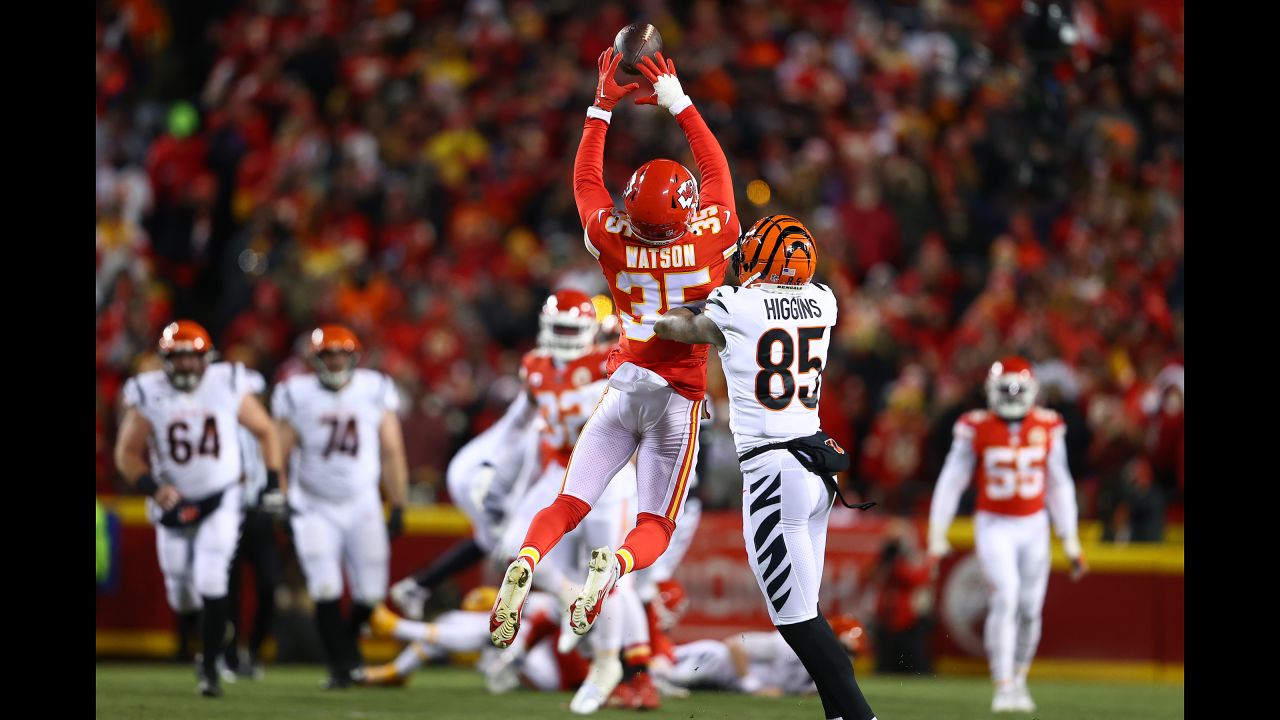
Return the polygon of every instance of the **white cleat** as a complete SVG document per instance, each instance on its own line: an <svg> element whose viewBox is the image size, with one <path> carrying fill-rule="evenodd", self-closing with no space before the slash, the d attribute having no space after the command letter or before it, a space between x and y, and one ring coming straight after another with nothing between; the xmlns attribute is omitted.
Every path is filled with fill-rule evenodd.
<svg viewBox="0 0 1280 720"><path fill-rule="evenodd" d="M1015 685L1014 696L1015 694L1015 710L1022 712L1034 713L1037 708L1035 703L1030 695L1025 682L1020 682Z"/></svg>
<svg viewBox="0 0 1280 720"><path fill-rule="evenodd" d="M615 654L593 660L587 677L577 691L570 703L570 709L573 714L586 715L596 712L608 699L622 678L623 672L622 663Z"/></svg>
<svg viewBox="0 0 1280 720"><path fill-rule="evenodd" d="M487 690L492 694L503 694L516 690L520 685L518 668L519 662L518 654L513 650L503 653L487 666L483 670Z"/></svg>
<svg viewBox="0 0 1280 720"><path fill-rule="evenodd" d="M1004 688L997 689L993 697L991 708L991 712L995 713L1008 712L1016 712L1020 711L1016 690L1011 685Z"/></svg>
<svg viewBox="0 0 1280 720"><path fill-rule="evenodd" d="M568 654L576 648L583 636L579 635L572 631L571 613L570 611L579 594L579 590L573 585L566 583L559 593L561 603L565 610L561 615L561 626L557 641L557 651L561 654Z"/></svg>
<svg viewBox="0 0 1280 720"><path fill-rule="evenodd" d="M531 561L524 557L519 557L508 566L490 617L491 640L495 646L505 649L510 646L519 629L521 612L532 586L531 582L533 571Z"/></svg>
<svg viewBox="0 0 1280 720"><path fill-rule="evenodd" d="M561 628L557 640L557 651L563 655L573 652L584 636L572 631L572 622L570 614L566 612L562 617Z"/></svg>
<svg viewBox="0 0 1280 720"><path fill-rule="evenodd" d="M401 612L402 616L410 620L421 621L424 617L424 606L431 593L419 585L414 578L410 576L398 582L390 588L389 595Z"/></svg>
<svg viewBox="0 0 1280 720"><path fill-rule="evenodd" d="M599 616L605 599L614 587L618 579L617 561L612 551L606 546L592 550L587 579L579 596L570 606L570 619L573 632L579 635L585 635Z"/></svg>

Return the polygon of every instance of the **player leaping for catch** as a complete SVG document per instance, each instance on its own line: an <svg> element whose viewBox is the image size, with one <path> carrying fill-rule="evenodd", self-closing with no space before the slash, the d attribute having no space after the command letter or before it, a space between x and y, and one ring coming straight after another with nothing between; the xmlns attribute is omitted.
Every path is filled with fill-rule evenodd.
<svg viewBox="0 0 1280 720"><path fill-rule="evenodd" d="M657 54L637 66L654 87L654 95L636 100L636 104L655 104L670 111L685 132L702 178L702 190L687 168L669 159L650 160L634 172L624 191L624 209L617 210L602 180L605 138L614 106L639 85L619 86L613 78L621 59L611 48L601 53L595 103L588 109L574 170L575 199L585 231L585 246L599 262L622 320L622 337L608 359L609 384L574 447L559 495L532 520L519 554L507 570L490 618L492 641L499 647L508 647L520 628L520 614L539 560L586 516L609 482L636 453L638 508L635 527L615 552L606 546L592 551L584 589L570 607L572 629L584 635L596 620L605 599L621 575L650 566L665 550L673 533L696 461L706 379L707 347L671 342L654 336L654 324L670 307L704 299L722 280L740 230L727 159L705 122L682 89L673 63Z"/></svg>

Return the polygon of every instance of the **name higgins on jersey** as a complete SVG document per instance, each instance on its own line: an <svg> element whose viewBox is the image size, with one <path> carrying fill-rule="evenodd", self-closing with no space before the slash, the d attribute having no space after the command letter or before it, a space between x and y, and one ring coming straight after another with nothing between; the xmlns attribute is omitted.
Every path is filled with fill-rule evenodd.
<svg viewBox="0 0 1280 720"><path fill-rule="evenodd" d="M764 298L763 302L768 320L778 320L807 319L821 317L822 313L817 300L812 298Z"/></svg>

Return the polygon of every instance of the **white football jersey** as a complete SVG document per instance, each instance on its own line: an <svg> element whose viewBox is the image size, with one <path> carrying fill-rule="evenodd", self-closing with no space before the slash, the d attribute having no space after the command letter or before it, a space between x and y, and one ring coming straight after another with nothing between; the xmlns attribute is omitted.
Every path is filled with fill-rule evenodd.
<svg viewBox="0 0 1280 720"><path fill-rule="evenodd" d="M244 487L241 497L243 507L247 508L256 507L259 495L266 486L266 469L259 441L248 428L241 425L238 431L239 437ZM266 382L262 375L254 369L246 368L249 391L255 395L262 395L266 388Z"/></svg>
<svg viewBox="0 0 1280 720"><path fill-rule="evenodd" d="M727 344L720 354L728 386L730 405L730 428L739 454L759 445L811 435L820 430L818 411L822 369L826 366L829 343L838 312L834 293L826 286L812 281L799 293L787 294L760 289L722 286L710 293L704 313L721 329Z"/></svg>
<svg viewBox="0 0 1280 720"><path fill-rule="evenodd" d="M290 485L312 496L331 501L343 501L371 491L376 493L381 471L380 460L379 428L386 411L397 412L400 398L392 380L382 372L357 367L347 385L336 392L325 388L314 374L297 375L277 384L272 397L272 410L276 418L289 423L296 431L298 461Z"/></svg>
<svg viewBox="0 0 1280 720"><path fill-rule="evenodd" d="M778 687L784 694L797 695L811 693L817 691L814 682L794 651L777 631L742 633L740 637L749 658L749 674L756 677L762 687Z"/></svg>
<svg viewBox="0 0 1280 720"><path fill-rule="evenodd" d="M172 483L185 498L197 500L223 490L241 479L241 461L238 413L243 396L253 391L247 372L242 364L219 362L207 367L198 386L191 393L175 389L162 370L147 371L128 380L122 390L125 408L136 408L151 426L150 447L151 474L160 482Z"/></svg>

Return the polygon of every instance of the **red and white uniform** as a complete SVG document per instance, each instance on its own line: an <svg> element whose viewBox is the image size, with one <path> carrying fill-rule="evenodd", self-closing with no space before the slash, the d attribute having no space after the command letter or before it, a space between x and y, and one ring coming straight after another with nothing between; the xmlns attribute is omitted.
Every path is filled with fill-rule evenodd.
<svg viewBox="0 0 1280 720"><path fill-rule="evenodd" d="M1057 412L1036 407L1021 421L1007 421L986 410L966 412L953 428L953 441L932 499L929 534L931 546L945 543L945 535L955 514L960 496L971 480L978 484L977 510L975 514L975 545L991 594L984 636L994 681L1013 681L1015 668L1029 666L1039 640L1041 612L1050 569L1049 519L1067 547L1077 544L1077 507L1064 444L1065 426Z"/></svg>
<svg viewBox="0 0 1280 720"><path fill-rule="evenodd" d="M611 348L597 346L584 356L560 365L548 352L537 350L527 353L522 360L520 373L527 389L535 402L541 426L539 448L543 468L554 463L562 468L567 467L579 434L601 397L607 377L606 365L611 354Z"/></svg>
<svg viewBox="0 0 1280 720"><path fill-rule="evenodd" d="M558 361L544 350L530 351L522 360L521 375L533 403L526 413L525 422L536 421L539 431L539 470L513 508L510 521L498 548L500 555L513 556L520 550L525 532L537 512L551 504L564 485L566 469L582 429L604 393L607 378L605 368L611 349L597 345L580 358L565 362ZM636 509L635 473L632 464L625 464L614 476L581 525L566 535L565 540L542 560L553 560L540 566L545 571L535 576L535 586L557 595L568 581L564 574L579 567L592 549L603 545L617 546L630 528Z"/></svg>
<svg viewBox="0 0 1280 720"><path fill-rule="evenodd" d="M608 122L588 117L575 163L575 200L581 216L586 247L599 262L621 320L622 337L608 364L610 374L627 361L660 375L677 393L690 400L701 400L705 392L708 347L657 338L652 325L672 307L705 299L721 282L741 231L727 159L697 110L692 105L677 116L677 121L685 132L701 174L700 208L686 235L664 246L650 245L634 235L625 213L615 208L602 179L603 154Z"/></svg>
<svg viewBox="0 0 1280 720"><path fill-rule="evenodd" d="M727 159L697 110L690 105L676 117L689 142L701 175L699 211L684 236L663 246L650 245L634 235L626 214L616 210L601 177L607 121L588 116L575 162L575 198L585 232L585 247L598 259L621 320L622 335L608 362L609 388L582 433L580 449L569 466L563 492L593 505L610 479L636 453L639 512L662 516L674 524L688 490L698 450L697 433L706 385L707 346L680 343L655 337L653 323L673 306L703 300L721 283L740 232Z"/></svg>

